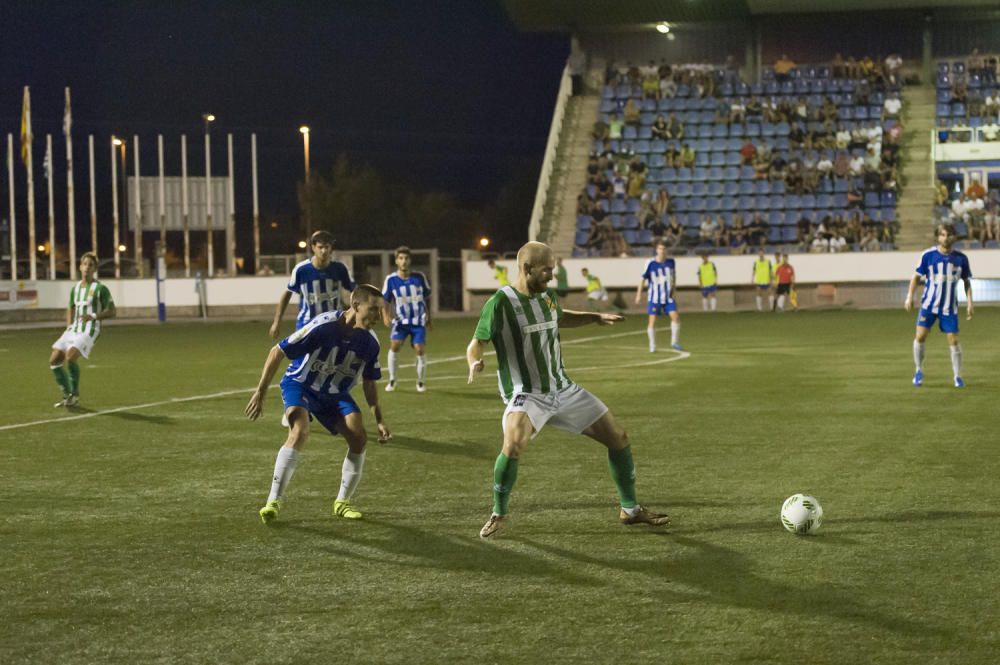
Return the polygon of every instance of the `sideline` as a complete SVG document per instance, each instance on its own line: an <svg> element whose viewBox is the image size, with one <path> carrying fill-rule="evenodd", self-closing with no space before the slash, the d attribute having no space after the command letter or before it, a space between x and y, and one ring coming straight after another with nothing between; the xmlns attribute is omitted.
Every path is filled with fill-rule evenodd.
<svg viewBox="0 0 1000 665"><path fill-rule="evenodd" d="M0 426L0 432L54 423L74 421L128 411L132 411L180 403L205 400L251 392L254 387L250 387L192 396L171 398L159 401L120 407L85 413ZM585 337L562 342L562 346L588 343L593 341L625 337L630 335L645 334L646 328L641 330ZM668 363L689 358L691 353L667 349L676 355L666 358L649 361L619 365L618 368L639 367ZM428 360L428 365L465 360L465 354ZM437 380L467 378L467 373L434 377ZM574 373L608 368L594 365L593 367L572 368ZM401 364L400 369L415 368L415 363ZM496 351L488 351L483 356L496 356ZM668 327L660 327L658 331L670 330ZM273 383L272 388L278 385Z"/></svg>

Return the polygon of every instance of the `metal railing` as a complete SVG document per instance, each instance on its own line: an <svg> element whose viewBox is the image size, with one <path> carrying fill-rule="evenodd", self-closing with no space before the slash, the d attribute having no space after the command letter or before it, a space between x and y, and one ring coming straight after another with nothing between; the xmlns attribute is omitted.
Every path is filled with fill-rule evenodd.
<svg viewBox="0 0 1000 665"><path fill-rule="evenodd" d="M529 226L528 236L530 240L537 240L541 230L541 222L548 197L554 163L566 110L572 87L568 65L563 71L545 152Z"/></svg>

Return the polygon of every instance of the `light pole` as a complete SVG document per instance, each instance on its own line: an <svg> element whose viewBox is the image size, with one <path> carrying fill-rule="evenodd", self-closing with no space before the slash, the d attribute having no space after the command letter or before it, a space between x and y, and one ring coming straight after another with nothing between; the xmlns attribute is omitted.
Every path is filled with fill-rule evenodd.
<svg viewBox="0 0 1000 665"><path fill-rule="evenodd" d="M112 177L113 199L113 239L115 278L118 279L121 277L120 246L120 217L118 211L118 199L119 191L117 179L116 157L115 148L119 148L120 157L123 183L126 179L125 164L125 142L119 138L112 136ZM125 197L123 197L122 205L124 210L125 204Z"/></svg>
<svg viewBox="0 0 1000 665"><path fill-rule="evenodd" d="M214 249L212 215L211 159L210 127L216 118L213 114L207 113L202 116L204 122L205 132L205 155L206 189L206 218L207 240L207 276L212 277L214 273Z"/></svg>
<svg viewBox="0 0 1000 665"><path fill-rule="evenodd" d="M310 177L309 142L310 127L304 125L298 128L303 137L304 160L305 206L306 237L310 238L312 233L311 222L311 200Z"/></svg>

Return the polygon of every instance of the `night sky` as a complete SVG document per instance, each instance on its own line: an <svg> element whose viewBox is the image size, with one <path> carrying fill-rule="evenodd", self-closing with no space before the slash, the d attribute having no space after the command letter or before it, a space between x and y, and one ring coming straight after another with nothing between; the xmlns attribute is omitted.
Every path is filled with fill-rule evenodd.
<svg viewBox="0 0 1000 665"><path fill-rule="evenodd" d="M41 171L45 132L53 133L56 162L56 209L65 211L64 148L61 129L64 85L72 87L78 219L86 219L86 134L96 136L99 217L110 217L110 167L106 147L111 134L141 135L144 175L155 175L155 135L163 132L168 149L168 175L179 175L179 135L188 133L192 176L203 174L202 113L214 112L213 174L225 173L225 133L234 132L237 143L237 218L250 217L249 133L258 133L262 211L290 219L296 217L296 183L303 178L301 123L311 126L311 169L326 174L341 151L421 190L451 192L472 208L490 204L503 185L519 174L537 177L568 44L567 35L518 33L499 2L348 2L56 2L32 0L0 3L0 91L0 130L19 134L22 86L31 85L39 233L44 236L45 191ZM18 207L24 209L24 168L17 163ZM527 199L522 223L526 229L532 201ZM19 228L25 228L24 212L18 212Z"/></svg>

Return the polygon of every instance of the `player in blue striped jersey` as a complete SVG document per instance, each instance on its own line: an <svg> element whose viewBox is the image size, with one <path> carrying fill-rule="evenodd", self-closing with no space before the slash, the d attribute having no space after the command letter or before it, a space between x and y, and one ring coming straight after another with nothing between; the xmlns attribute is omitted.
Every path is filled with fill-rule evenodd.
<svg viewBox="0 0 1000 665"><path fill-rule="evenodd" d="M661 240L655 246L655 257L647 262L635 295L635 304L640 304L643 287L648 284L648 299L647 312L649 316L647 331L650 352L656 352L655 336L655 327L657 316L669 315L671 322L671 345L673 349L680 351L679 337L680 323L674 293L676 274L675 261L667 256L667 244Z"/></svg>
<svg viewBox="0 0 1000 665"><path fill-rule="evenodd" d="M365 284L354 290L349 310L323 313L271 349L264 366L260 381L245 410L245 414L252 422L262 414L267 391L283 359L302 360L291 365L280 383L285 412L290 425L287 438L276 459L271 488L266 504L259 512L262 522L268 523L277 517L281 502L298 462L300 452L309 437L310 421L314 418L330 432L344 437L349 449L343 463L340 490L333 506L334 515L357 520L363 515L350 503L362 476L367 438L359 408L349 392L361 378L365 398L378 427L380 444L392 438L379 406L376 381L382 377L378 361L380 348L372 328L381 316L382 296L377 287Z"/></svg>
<svg viewBox="0 0 1000 665"><path fill-rule="evenodd" d="M416 355L417 391L422 393L426 391L425 377L427 361L425 353L426 332L430 325L429 301L431 293L429 283L422 272L411 271L411 250L404 245L395 250L396 271L386 278L382 292L385 302L383 317L385 325L391 326L390 347L388 354L389 381L385 391L395 391L398 366L398 351L409 336Z"/></svg>
<svg viewBox="0 0 1000 665"><path fill-rule="evenodd" d="M313 255L311 259L299 263L293 268L286 290L279 301L269 334L274 340L279 337L280 322L292 296L297 293L300 297L299 312L296 319L296 330L300 329L318 314L342 309L341 298L341 288L346 289L349 293L355 289L355 283L347 266L341 262L332 260L334 238L328 231L321 230L313 233L310 239L310 245Z"/></svg>
<svg viewBox="0 0 1000 665"><path fill-rule="evenodd" d="M971 320L974 311L971 284L971 272L967 255L952 249L956 236L954 227L948 223L937 226L936 233L938 244L924 252L909 285L905 306L906 312L911 310L916 289L920 281L924 281L924 290L920 304L913 347L913 352L916 368L913 378L913 386L922 386L923 376L922 368L925 341L936 320L941 331L946 334L950 350L955 388L964 388L965 383L961 375L962 351L959 341L957 286L959 281L963 282L967 301L967 320Z"/></svg>

